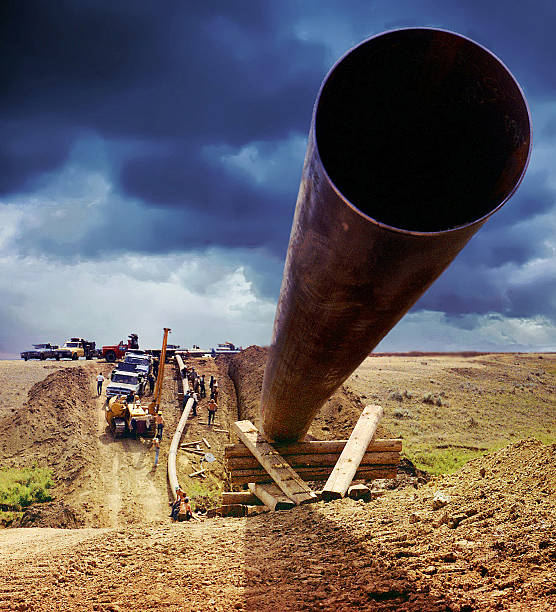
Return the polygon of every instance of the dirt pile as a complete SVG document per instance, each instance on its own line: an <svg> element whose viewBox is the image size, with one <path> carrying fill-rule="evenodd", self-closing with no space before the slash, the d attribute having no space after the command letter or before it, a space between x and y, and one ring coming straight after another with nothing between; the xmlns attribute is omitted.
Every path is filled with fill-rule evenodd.
<svg viewBox="0 0 556 612"><path fill-rule="evenodd" d="M76 515L75 511L61 501L37 504L26 509L20 519L18 519L10 527L45 527L71 529L77 528L82 525L82 521Z"/></svg>
<svg viewBox="0 0 556 612"><path fill-rule="evenodd" d="M95 445L96 426L92 419L86 417L90 412L90 374L81 367L57 370L33 386L28 393L27 400L21 409L12 408L11 412L5 415L0 426L4 432L0 439L0 454L5 465L11 466L37 464L47 466L53 469L55 478L58 483L65 483L67 490L74 488L83 469L89 464Z"/></svg>
<svg viewBox="0 0 556 612"><path fill-rule="evenodd" d="M234 384L237 397L239 419L250 419L260 428L259 407L265 365L269 349L252 345L237 355L226 357L219 357L222 363L227 363L228 373ZM316 439L344 439L348 438L363 409L364 405L358 396L342 385L327 401L320 409L310 427L309 434ZM390 437L388 430L382 426L378 426L377 437Z"/></svg>

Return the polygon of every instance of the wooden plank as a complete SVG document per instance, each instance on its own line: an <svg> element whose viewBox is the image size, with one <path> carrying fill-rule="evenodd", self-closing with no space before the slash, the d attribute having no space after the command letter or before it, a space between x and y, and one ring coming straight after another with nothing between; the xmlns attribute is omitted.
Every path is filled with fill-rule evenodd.
<svg viewBox="0 0 556 612"><path fill-rule="evenodd" d="M262 503L273 511L286 510L293 508L295 506L294 502L284 495L278 486L273 483L267 484L249 483L248 485L249 489Z"/></svg>
<svg viewBox="0 0 556 612"><path fill-rule="evenodd" d="M380 406L371 405L365 407L354 429L322 491L322 498L326 501L344 497L352 481L372 438L375 433L384 409Z"/></svg>
<svg viewBox="0 0 556 612"><path fill-rule="evenodd" d="M242 442L246 445L286 496L297 505L316 501L316 496L292 468L258 431L249 420L235 422L232 427Z"/></svg>
<svg viewBox="0 0 556 612"><path fill-rule="evenodd" d="M353 480L395 479L397 475L397 471L396 466L374 466L370 467L364 467L355 473ZM266 471L262 470L256 473L251 470L238 470L233 472L229 472L230 481L234 484L239 485L248 484L252 482L261 483L271 483L272 479ZM298 471L299 476L302 480L310 482L325 482L330 475L331 470L320 470L309 468L300 468Z"/></svg>
<svg viewBox="0 0 556 612"><path fill-rule="evenodd" d="M204 467L203 469L196 471L190 474L189 473L189 477L202 476L206 476Z"/></svg>
<svg viewBox="0 0 556 612"><path fill-rule="evenodd" d="M242 491L238 492L222 492L222 505L233 505L237 504L248 505L255 505L262 504L261 500L255 495L250 491Z"/></svg>
<svg viewBox="0 0 556 612"><path fill-rule="evenodd" d="M183 442L182 441L181 446L196 446L202 442L202 440L196 440L198 441L187 442Z"/></svg>
<svg viewBox="0 0 556 612"><path fill-rule="evenodd" d="M302 467L334 467L339 459L340 453L333 454L293 455L286 458L291 466L295 469ZM399 465L400 453L396 452L367 452L363 457L361 464L374 465L372 464L383 465ZM226 459L226 465L229 470L240 469L258 468L260 464L252 455L248 457L231 457Z"/></svg>
<svg viewBox="0 0 556 612"><path fill-rule="evenodd" d="M235 477L247 478L251 475L254 479L253 482L261 482L260 477L268 474L265 469L259 468L257 469L250 468L246 469L240 469L227 471L229 475L235 483ZM324 466L322 467L313 467L297 468L296 473L304 480L308 480L307 475L318 475L327 479L333 471L334 466ZM386 470L394 472L398 470L396 465L365 465L361 464L356 473L372 473L375 471L382 472Z"/></svg>
<svg viewBox="0 0 556 612"><path fill-rule="evenodd" d="M310 441L285 444L272 444L273 448L279 452L284 457L288 457L292 455L307 454L340 454L343 450L348 440L326 440L324 441ZM400 452L402 449L402 439L373 439L368 446L365 452ZM225 457L246 457L251 455L251 451L242 443L225 446Z"/></svg>
<svg viewBox="0 0 556 612"><path fill-rule="evenodd" d="M203 443L205 444L208 449L212 448L211 447L210 443L208 442L206 438L202 438Z"/></svg>
<svg viewBox="0 0 556 612"><path fill-rule="evenodd" d="M180 447L183 451L194 454L198 456L204 456L205 454L205 452L204 451L200 451L198 450L185 447L181 446L183 447Z"/></svg>

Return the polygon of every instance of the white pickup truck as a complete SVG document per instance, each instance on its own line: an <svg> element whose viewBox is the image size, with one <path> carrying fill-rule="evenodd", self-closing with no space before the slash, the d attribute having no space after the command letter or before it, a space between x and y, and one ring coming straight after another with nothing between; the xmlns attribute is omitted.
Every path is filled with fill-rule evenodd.
<svg viewBox="0 0 556 612"><path fill-rule="evenodd" d="M111 374L111 381L106 388L106 394L107 398L119 395L124 395L126 396L132 393L139 396L143 395L145 388L145 377L142 373L116 370Z"/></svg>

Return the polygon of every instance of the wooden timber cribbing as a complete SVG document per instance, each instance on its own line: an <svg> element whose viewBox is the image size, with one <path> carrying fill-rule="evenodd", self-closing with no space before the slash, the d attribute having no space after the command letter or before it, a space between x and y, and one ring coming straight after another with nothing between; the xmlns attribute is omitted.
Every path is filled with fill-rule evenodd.
<svg viewBox="0 0 556 612"><path fill-rule="evenodd" d="M297 473L304 480L325 480L330 476L348 440L335 440L333 441L317 441L299 442L287 444L274 444L273 446L280 455ZM361 461L354 475L354 479L395 478L403 441L399 439L374 439L368 444ZM225 450L226 465L229 471L231 480L236 484L258 483L271 482L269 475L249 450L243 443L232 445L226 445Z"/></svg>
<svg viewBox="0 0 556 612"><path fill-rule="evenodd" d="M176 471L176 460L178 447L186 424L193 405L194 400L190 397L183 411L176 430L173 437L168 455L168 479L174 500L176 499L176 488L179 484ZM189 385L187 379L183 377L184 364L180 356L176 354L175 358L179 373L179 377L182 382L183 391L189 390Z"/></svg>

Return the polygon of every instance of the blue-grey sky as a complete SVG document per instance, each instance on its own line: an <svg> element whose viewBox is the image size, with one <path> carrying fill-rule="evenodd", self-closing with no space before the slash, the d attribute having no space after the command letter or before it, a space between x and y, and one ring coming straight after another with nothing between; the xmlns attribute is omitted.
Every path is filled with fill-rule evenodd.
<svg viewBox="0 0 556 612"><path fill-rule="evenodd" d="M241 1L127 0L120 2L100 0L6 0L1 10L0 188L0 357L14 356L32 342L61 342L74 334L110 344L136 331L145 344L159 344L163 325L174 328L173 343L208 346L227 340L240 344L268 344L315 98L327 70L345 51L367 37L395 27L430 26L456 31L489 48L509 67L523 88L533 116L534 144L529 170L516 195L474 238L444 274L376 350L556 350L556 171L553 161L556 157L556 5L553 1L479 0L456 1L250 0Z"/></svg>

